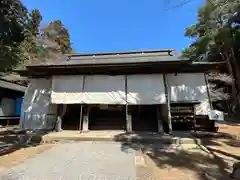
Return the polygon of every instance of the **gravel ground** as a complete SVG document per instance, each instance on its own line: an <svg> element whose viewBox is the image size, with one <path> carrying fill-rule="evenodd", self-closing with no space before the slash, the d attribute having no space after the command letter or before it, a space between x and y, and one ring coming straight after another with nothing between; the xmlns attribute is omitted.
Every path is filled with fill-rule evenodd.
<svg viewBox="0 0 240 180"><path fill-rule="evenodd" d="M229 174L232 170L231 168L233 163L239 161L240 157L240 147L235 145L237 141L226 138L205 138L202 142L205 146L192 145L188 144L175 147L176 146L165 147L147 144L141 146L141 151L139 145L134 143L126 144L122 143L100 142L95 143L89 142L85 142L62 144L55 144L52 148L47 150L44 146L41 154L30 156L30 160L27 155L30 151L37 152L39 148L38 145L34 151L31 147L29 150L18 150L15 155L7 155L0 159L0 179L3 180L89 180L177 180L229 180ZM237 135L240 131L238 124L220 124L219 132ZM15 162L20 152L25 157L19 159L25 163L20 164ZM1 165L6 167L1 172ZM10 166L12 168L6 171ZM15 164L13 168L11 164Z"/></svg>
<svg viewBox="0 0 240 180"><path fill-rule="evenodd" d="M16 166L0 174L0 179L3 180L136 180L135 155L135 150L131 149L122 149L121 144L117 143L90 143L83 143L78 143L58 144L52 148L40 154L33 158L27 160L23 163Z"/></svg>

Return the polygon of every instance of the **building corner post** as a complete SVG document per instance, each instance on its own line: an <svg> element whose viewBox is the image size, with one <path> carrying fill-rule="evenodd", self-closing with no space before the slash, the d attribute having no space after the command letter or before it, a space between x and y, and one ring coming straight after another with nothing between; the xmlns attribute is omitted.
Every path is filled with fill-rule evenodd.
<svg viewBox="0 0 240 180"><path fill-rule="evenodd" d="M212 102L211 93L210 93L208 79L206 73L204 73L204 76L206 87L207 92L208 96L209 106L210 104L210 109L213 110L213 106Z"/></svg>
<svg viewBox="0 0 240 180"><path fill-rule="evenodd" d="M130 112L128 107L127 94L127 75L125 75L125 91L126 105L125 104L126 110L126 131L129 133L133 132L132 131L132 116Z"/></svg>
<svg viewBox="0 0 240 180"><path fill-rule="evenodd" d="M167 133L172 134L172 127L171 112L170 99L169 88L167 75L164 73L163 75L164 81L165 91L165 95L167 104L168 118L167 116L168 122L168 124L169 132Z"/></svg>

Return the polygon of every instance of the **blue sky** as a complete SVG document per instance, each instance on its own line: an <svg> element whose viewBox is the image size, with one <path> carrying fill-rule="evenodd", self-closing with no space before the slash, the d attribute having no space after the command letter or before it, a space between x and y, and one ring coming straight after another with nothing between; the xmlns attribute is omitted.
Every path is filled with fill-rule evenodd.
<svg viewBox="0 0 240 180"><path fill-rule="evenodd" d="M100 0L21 0L28 9L36 8L40 10L43 17L43 24L46 24L50 21L60 19L68 29L70 33L72 45L75 51L82 53L107 52L122 51L147 50L175 48L179 52L191 42L191 40L184 37L184 32L186 27L196 22L197 16L197 10L204 0L194 0L182 7L166 10L185 0Z"/></svg>

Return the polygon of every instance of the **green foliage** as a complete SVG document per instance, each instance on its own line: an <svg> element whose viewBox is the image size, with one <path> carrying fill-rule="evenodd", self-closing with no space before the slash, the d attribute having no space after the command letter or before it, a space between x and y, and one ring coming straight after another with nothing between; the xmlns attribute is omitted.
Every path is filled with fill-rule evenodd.
<svg viewBox="0 0 240 180"><path fill-rule="evenodd" d="M24 40L24 32L26 24L27 16L27 10L19 0L3 0L1 1L0 2L0 37L1 43L10 45L8 44L18 43Z"/></svg>
<svg viewBox="0 0 240 180"><path fill-rule="evenodd" d="M22 61L22 54L19 47L20 47L21 42L24 41L25 36L24 33L27 20L27 10L19 0L4 0L0 1L0 61L1 65L0 67L0 71L6 71L15 66L18 62Z"/></svg>
<svg viewBox="0 0 240 180"><path fill-rule="evenodd" d="M29 12L20 0L1 0L0 3L0 61L1 65L0 68L0 72L6 72L17 66L24 67L25 65L32 64L46 63L50 60L54 59L62 54L66 53L70 53L72 50L70 41L70 37L68 31L64 26L61 21L57 20L49 23L46 27L42 28L41 27L42 16L39 10L35 9Z"/></svg>
<svg viewBox="0 0 240 180"><path fill-rule="evenodd" d="M186 28L185 36L190 38L194 38L194 41L188 48L184 49L182 53L184 57L190 58L193 61L221 61L225 60L221 54L227 52L225 53L229 53L230 48L234 47L234 43L239 41L240 39L235 39L233 43L232 33L236 38L239 38L239 36L235 36L236 31L232 31L229 27L228 20L232 17L234 13L240 11L240 0L212 0L208 2L198 10L198 22L190 27Z"/></svg>
<svg viewBox="0 0 240 180"><path fill-rule="evenodd" d="M231 104L233 109L238 104L240 104L240 70L239 72L240 63L238 59L240 59L240 34L239 27L238 23L240 22L240 0L209 0L199 9L198 14L198 18L197 23L191 26L186 28L185 36L193 39L193 43L182 51L182 55L184 58L188 58L193 61L225 61L228 68L229 72L228 72L232 80L230 90L226 92L220 89L229 89L229 85L226 84L221 78L216 82L211 82L212 86L211 90L214 96L223 97L227 97L233 100ZM214 77L221 77L221 73L217 72ZM236 17L233 15L237 12L239 12ZM227 95L231 94L232 99ZM227 99L225 98L218 98L221 99Z"/></svg>
<svg viewBox="0 0 240 180"><path fill-rule="evenodd" d="M67 29L64 26L60 20L56 20L58 21L53 21L48 24L43 30L43 35L45 39L48 39L54 42L59 46L61 53L65 54L66 53L70 53L72 50L70 40L70 36Z"/></svg>
<svg viewBox="0 0 240 180"><path fill-rule="evenodd" d="M30 18L29 21L30 30L33 36L36 37L38 36L40 32L39 33L40 24L42 20L42 17L40 11L38 9L34 9L30 12L32 13L29 13Z"/></svg>

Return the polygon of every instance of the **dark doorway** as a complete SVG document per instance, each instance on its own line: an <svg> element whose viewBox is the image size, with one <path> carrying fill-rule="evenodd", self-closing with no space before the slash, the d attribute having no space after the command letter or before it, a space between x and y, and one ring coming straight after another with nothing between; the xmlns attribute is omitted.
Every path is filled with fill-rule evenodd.
<svg viewBox="0 0 240 180"><path fill-rule="evenodd" d="M124 105L95 105L91 107L89 115L89 129L92 130L124 130L126 125L126 114L125 112L126 110Z"/></svg>
<svg viewBox="0 0 240 180"><path fill-rule="evenodd" d="M67 107L65 115L63 116L62 125L62 129L65 130L79 130L80 122L80 117L81 105L79 104L70 104L68 105L67 106Z"/></svg>
<svg viewBox="0 0 240 180"><path fill-rule="evenodd" d="M133 131L142 131L157 132L158 130L158 125L157 108L158 110L157 105L132 105L128 107L131 112L132 118L132 127Z"/></svg>

